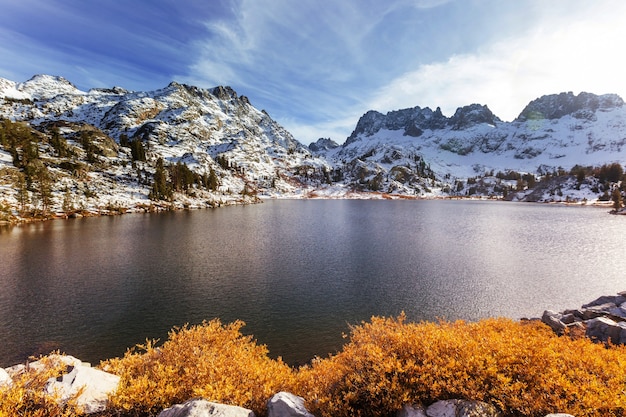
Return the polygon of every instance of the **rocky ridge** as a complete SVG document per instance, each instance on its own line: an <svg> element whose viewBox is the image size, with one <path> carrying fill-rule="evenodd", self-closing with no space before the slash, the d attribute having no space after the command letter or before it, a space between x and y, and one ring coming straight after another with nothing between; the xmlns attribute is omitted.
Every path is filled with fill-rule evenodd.
<svg viewBox="0 0 626 417"><path fill-rule="evenodd" d="M591 179L586 183L571 184L566 174L575 166L597 166L609 163L625 164L626 158L622 150L626 144L626 108L622 99L615 94L597 95L586 93L574 94L570 92L544 96L529 103L513 122L503 122L486 105L474 104L458 108L453 116L445 117L439 108L435 109L415 107L383 113L371 110L361 117L351 135L340 148L326 148L315 143L315 153L331 161L334 171L341 171L343 180L363 189L371 189L408 195L491 196L507 197L512 200L533 201L567 201L597 200L599 192L605 185ZM547 178L559 180L539 195L530 196L536 184ZM512 173L532 175L532 181L512 180Z"/></svg>
<svg viewBox="0 0 626 417"><path fill-rule="evenodd" d="M104 213L177 207L208 207L257 201L258 197L300 197L419 198L479 196L526 201L547 201L592 202L607 198L619 182L609 182L585 173L582 179L567 174L576 166L595 167L605 164L626 164L626 107L620 96L604 95L563 93L541 97L529 103L514 122L503 122L486 105L476 104L461 107L449 118L438 109L416 107L383 113L371 110L362 116L342 146L327 137L305 147L266 113L252 106L248 98L226 86L204 89L174 82L163 88L148 92L136 92L117 87L82 91L62 77L38 75L23 83L0 79L0 119L5 119L0 151L0 221L10 220L29 212L72 213ZM164 175L168 192L152 192L159 159L167 171ZM30 137L17 143L6 130L25 130L6 122L26 124ZM36 147L35 164L28 167L24 155L29 147ZM46 192L29 172L37 171L50 183ZM28 174L26 190L20 191L20 172Z"/></svg>

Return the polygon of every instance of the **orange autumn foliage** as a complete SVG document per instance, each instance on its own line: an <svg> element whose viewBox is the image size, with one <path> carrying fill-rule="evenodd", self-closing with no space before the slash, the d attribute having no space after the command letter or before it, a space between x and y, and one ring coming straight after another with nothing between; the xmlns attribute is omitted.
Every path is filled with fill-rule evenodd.
<svg viewBox="0 0 626 417"><path fill-rule="evenodd" d="M24 369L12 376L12 384L0 384L0 417L69 417L81 415L81 409L76 405L76 400L80 392L64 401L60 401L60 395L55 392L50 393L46 388L48 381L61 375L66 368L65 364L54 359L60 353L54 352L49 356L38 358L38 366L25 365Z"/></svg>
<svg viewBox="0 0 626 417"><path fill-rule="evenodd" d="M213 402L239 406L251 409L258 415L264 413L266 400L277 392L291 385L294 377L294 371L280 360L269 359L266 347L255 343L250 336L241 335L240 330L244 323L239 321L223 326L219 320L213 320L200 325L171 330L167 341L157 348L154 341L128 351L123 358L108 360L101 365L102 369L121 376L119 389L111 399L112 408L126 415L141 415L153 413L177 403L181 403L193 398L201 397Z"/></svg>
<svg viewBox="0 0 626 417"><path fill-rule="evenodd" d="M568 413L578 416L623 416L626 409L626 347L604 347L585 339L576 340L556 336L542 323L525 324L506 319L489 319L476 322L407 323L403 315L397 318L372 318L371 322L353 328L349 341L340 353L325 359L316 359L311 366L299 371L297 392L307 399L309 409L318 416L390 416L406 404L429 404L441 399L461 399L485 401L494 404L507 416L541 416L556 412Z"/></svg>
<svg viewBox="0 0 626 417"><path fill-rule="evenodd" d="M110 408L101 416L153 416L173 404L200 397L212 401L250 408L258 415L265 415L267 399L281 390L290 391L305 398L308 409L318 417L337 416L392 416L406 404L428 405L440 399L481 400L495 405L505 417L542 417L549 413L562 412L581 417L626 415L626 347L597 345L585 338L556 337L545 325L537 322L522 323L506 319L488 319L473 323L463 322L411 323L402 315L396 318L375 318L352 328L348 341L340 352L326 358L317 358L309 365L295 370L279 360L269 358L267 348L240 333L243 321L224 325L218 320L172 330L167 341L158 347L154 341L128 351L125 356L103 362L100 367L121 377L119 388L110 398ZM61 406L42 390L48 378L58 375L59 370L51 367L45 370L32 370L14 378L12 386L0 386L0 417L15 416L38 417L79 415L80 411L68 404Z"/></svg>

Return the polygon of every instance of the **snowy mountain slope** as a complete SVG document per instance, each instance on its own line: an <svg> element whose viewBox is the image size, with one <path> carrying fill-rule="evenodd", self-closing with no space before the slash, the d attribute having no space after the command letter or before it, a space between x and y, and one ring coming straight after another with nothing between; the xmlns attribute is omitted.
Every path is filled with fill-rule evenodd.
<svg viewBox="0 0 626 417"><path fill-rule="evenodd" d="M62 77L39 75L23 83L0 79L0 118L18 122L26 122L45 136L38 145L42 159L54 171L58 163L49 147L54 128L58 128L71 147L77 161L91 166L89 175L109 178L117 176L134 181L132 195L118 196L128 204L137 204L138 195L146 201L158 159L163 158L166 168L181 163L200 176L218 175L219 187L207 195L203 192L194 204L201 205L207 200L224 202L241 199L241 194L279 195L300 193L309 188L315 173L328 169L327 161L312 156L311 152L271 118L268 114L253 107L245 96L240 96L228 87L202 89L173 82L165 88L149 92L131 92L118 87L110 89L93 89L86 92L79 90ZM82 149L78 137L84 134L83 124L91 125L118 145L117 155L97 155L97 163L87 161L86 149ZM133 160L128 143L139 143L146 155L145 160ZM75 183L68 188L75 194L82 186ZM177 199L189 199L193 192L188 191ZM5 153L3 160L5 169L11 166ZM3 199L14 202L15 198L7 192ZM60 198L58 194L54 202L58 208ZM109 184L100 194L106 194Z"/></svg>
<svg viewBox="0 0 626 417"><path fill-rule="evenodd" d="M82 91L60 76L38 75L23 83L0 79L0 208L10 206L14 212L38 211L67 211L68 206L99 210L145 208L155 204L183 206L212 206L253 200L257 195L273 197L342 196L379 197L384 193L411 196L449 196L484 195L541 201L559 199L595 199L611 190L605 180L567 176L575 165L598 167L605 164L626 164L626 105L617 95L603 95L562 93L539 98L529 103L514 122L503 122L484 105L474 104L460 108L449 118L438 109L414 107L384 114L371 110L362 117L343 145L324 138L306 148L266 113L253 107L247 98L224 86L206 89L175 83L151 92L134 92L118 87ZM582 177L597 171L587 169Z"/></svg>
<svg viewBox="0 0 626 417"><path fill-rule="evenodd" d="M468 193L467 182L475 177L493 177L492 173L512 171L541 175L570 169L576 165L595 166L611 163L626 164L626 108L622 99L615 95L603 95L563 93L556 95L545 96L531 102L514 122L503 122L485 106L475 104L459 108L454 115L448 118L438 108L434 111L417 107L390 112L385 115L371 110L362 116L352 134L340 148L328 149L321 147L317 154L331 160L335 168L343 171L344 179L367 188L373 184L376 189L387 191L399 190L409 194L427 194L458 189L459 193Z"/></svg>

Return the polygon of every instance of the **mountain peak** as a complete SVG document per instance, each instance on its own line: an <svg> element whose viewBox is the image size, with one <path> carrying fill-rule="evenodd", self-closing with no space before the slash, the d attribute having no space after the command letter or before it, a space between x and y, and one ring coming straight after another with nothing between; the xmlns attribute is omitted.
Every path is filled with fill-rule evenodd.
<svg viewBox="0 0 626 417"><path fill-rule="evenodd" d="M597 111L605 111L624 106L624 100L619 96L615 94L596 95L591 93L581 92L578 96L570 92L564 92L559 94L545 95L530 102L519 115L516 121L524 121L534 119L558 119L567 115L571 115L576 118L582 118L589 119Z"/></svg>
<svg viewBox="0 0 626 417"><path fill-rule="evenodd" d="M321 152L326 151L340 147L336 142L329 138L320 138L315 142L310 144L308 149L314 152Z"/></svg>
<svg viewBox="0 0 626 417"><path fill-rule="evenodd" d="M33 99L45 99L53 97L60 94L81 94L83 93L70 82L63 77L43 74L37 74L27 81L16 85L17 90L25 94Z"/></svg>
<svg viewBox="0 0 626 417"><path fill-rule="evenodd" d="M494 115L486 105L474 104L458 108L453 116L449 120L449 124L453 129L458 130L466 128L477 124L486 123L492 125L501 120Z"/></svg>

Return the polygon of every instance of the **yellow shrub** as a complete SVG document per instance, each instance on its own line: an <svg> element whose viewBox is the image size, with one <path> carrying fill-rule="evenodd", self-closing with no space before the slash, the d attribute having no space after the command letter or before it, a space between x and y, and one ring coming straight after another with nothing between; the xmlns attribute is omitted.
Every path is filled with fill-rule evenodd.
<svg viewBox="0 0 626 417"><path fill-rule="evenodd" d="M299 371L297 393L306 398L310 410L321 416L380 416L391 415L407 403L429 404L437 400L454 398L487 401L497 406L507 415L541 416L558 411L580 416L622 416L626 407L626 347L607 348L584 339L578 340L555 336L548 328L540 323L524 324L505 319L490 319L477 322L405 323L404 315L395 319L377 318L352 329L350 340L338 354L325 359L316 359L310 367L303 368Z"/></svg>
<svg viewBox="0 0 626 417"><path fill-rule="evenodd" d="M0 385L0 417L67 417L80 415L81 411L76 405L76 398L80 392L67 400L64 404L60 404L58 395L47 393L45 387L48 380L60 376L67 366L57 361L52 357L58 353L54 353L47 357L38 358L40 366L26 366L23 371L13 376L13 381L11 385Z"/></svg>
<svg viewBox="0 0 626 417"><path fill-rule="evenodd" d="M251 337L241 335L240 330L244 323L239 321L223 326L218 319L191 327L185 326L170 332L168 341L158 348L153 341L128 352L123 358L110 360L103 363L102 368L121 377L119 389L111 399L113 407L124 413L154 413L175 403L181 403L192 398L201 397L211 401L250 408L258 415L265 413L265 403L274 393L287 388L293 383L294 371L280 360L273 360L267 356L267 348L254 342Z"/></svg>

